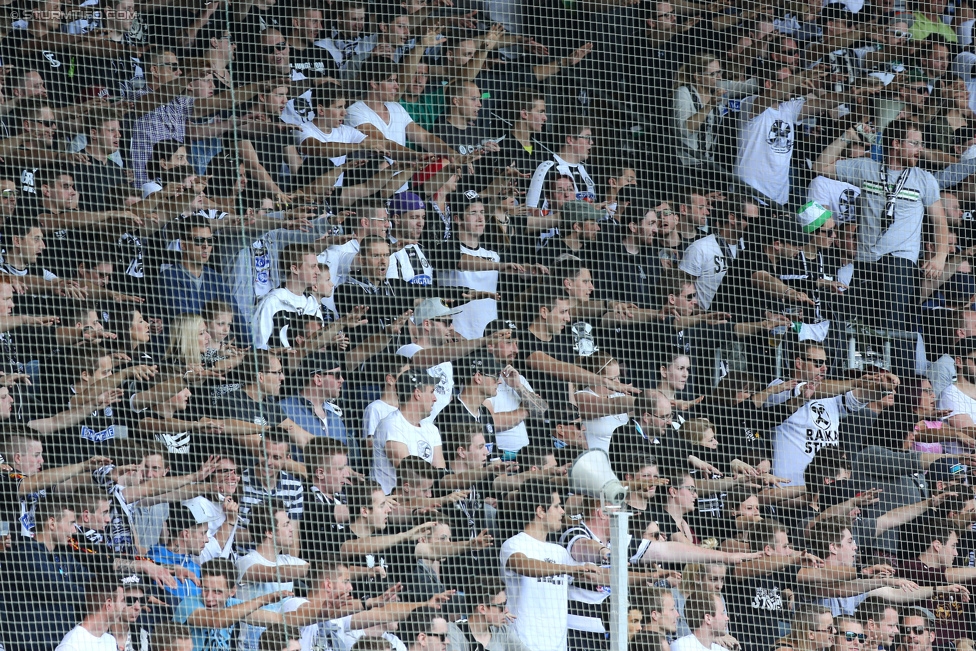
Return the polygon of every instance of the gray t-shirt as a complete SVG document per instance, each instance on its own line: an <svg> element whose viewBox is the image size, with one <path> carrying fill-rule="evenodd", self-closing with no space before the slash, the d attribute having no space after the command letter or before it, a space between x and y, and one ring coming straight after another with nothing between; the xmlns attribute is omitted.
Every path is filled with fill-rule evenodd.
<svg viewBox="0 0 976 651"><path fill-rule="evenodd" d="M887 171L887 186L892 192L896 189L903 174L908 176L895 200L894 219L888 227L884 228L883 219L887 198L885 183L881 175L882 165L869 158L839 160L836 165L837 179L861 187L860 224L858 230L858 247L857 260L863 262L875 262L887 254L907 259L917 264L921 245L921 230L926 208L939 200L939 187L932 174L917 167Z"/></svg>

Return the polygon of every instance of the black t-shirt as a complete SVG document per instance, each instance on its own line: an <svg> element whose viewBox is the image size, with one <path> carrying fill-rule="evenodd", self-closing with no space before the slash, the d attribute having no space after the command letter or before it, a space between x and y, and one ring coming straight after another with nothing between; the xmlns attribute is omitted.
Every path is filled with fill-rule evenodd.
<svg viewBox="0 0 976 651"><path fill-rule="evenodd" d="M79 211L105 211L118 209L124 192L131 191L123 168L110 160L103 163L94 160L89 164L80 164L73 166L72 175L76 189L79 195Z"/></svg>
<svg viewBox="0 0 976 651"><path fill-rule="evenodd" d="M368 577L353 581L353 596L364 601L380 595L410 573L416 562L414 551L416 543L412 541L394 545L374 554L366 554L358 557L344 556L350 566L365 568L383 568L386 572L386 576L381 578L374 574ZM336 532L332 538L331 549L338 551L344 542L359 538L347 527ZM396 532L389 527L381 535L389 535Z"/></svg>
<svg viewBox="0 0 976 651"><path fill-rule="evenodd" d="M764 271L775 277L778 273L777 266L771 262L762 248L756 247L744 251L730 267L712 302L711 310L715 312L725 312L732 314L734 322L738 323L760 321L765 318L765 311L779 311L779 306L768 293L760 291L752 283L753 274Z"/></svg>
<svg viewBox="0 0 976 651"><path fill-rule="evenodd" d="M741 581L729 581L726 590L726 598L730 619L730 632L740 643L744 651L767 651L772 648L776 639L780 638L780 622L788 621L792 618L784 590L796 591L796 567L791 567L778 572Z"/></svg>
<svg viewBox="0 0 976 651"><path fill-rule="evenodd" d="M497 138L501 135L488 120L479 118L474 124L465 129L460 129L447 121L447 115L443 114L431 127L430 132L442 140L462 155L466 155L475 151L489 140ZM476 172L473 178L469 177L465 182L472 183L478 190L490 184L495 168L501 166L496 154L484 153L480 159L472 164Z"/></svg>
<svg viewBox="0 0 976 651"><path fill-rule="evenodd" d="M495 436L493 416L484 405L478 405L477 412L473 414L458 398L450 402L438 415L435 420L435 426L442 432L473 424L481 426L489 453L493 452L495 448Z"/></svg>
<svg viewBox="0 0 976 651"><path fill-rule="evenodd" d="M539 339L527 328L519 341L520 368L525 369L524 376L536 392L549 402L556 401L569 402L569 396L567 383L541 371L533 370L527 362L534 352L540 352L564 363L575 363L576 352L572 335L565 331L553 336L551 340L547 342Z"/></svg>
<svg viewBox="0 0 976 651"><path fill-rule="evenodd" d="M221 418L238 420L263 426L278 426L288 418L277 401L271 400L260 402L253 400L242 388L222 397L216 404L216 411Z"/></svg>
<svg viewBox="0 0 976 651"><path fill-rule="evenodd" d="M140 433L143 439L155 441L164 445L167 449L169 466L173 475L181 475L188 474L198 469L203 462L219 448L219 441L213 436L194 431L193 422L182 420L181 415L174 415L173 419L183 424L180 431L151 431L144 421L149 418L163 420L164 416L150 410L141 413L142 418L139 425Z"/></svg>
<svg viewBox="0 0 976 651"><path fill-rule="evenodd" d="M345 531L346 526L337 522L335 514L336 505L346 503L344 494L339 494L328 496L317 488L313 486L306 489L301 522L301 557L309 561L320 561L334 557L334 547L336 536L339 532Z"/></svg>

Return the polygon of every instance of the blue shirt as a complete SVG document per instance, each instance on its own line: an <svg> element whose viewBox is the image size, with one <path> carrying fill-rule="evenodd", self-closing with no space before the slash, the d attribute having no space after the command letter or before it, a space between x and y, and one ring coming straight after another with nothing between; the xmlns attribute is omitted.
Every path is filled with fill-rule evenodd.
<svg viewBox="0 0 976 651"><path fill-rule="evenodd" d="M223 629L213 629L190 627L193 643L193 651L230 651L232 635L236 625ZM190 596L181 601L174 612L173 618L175 622L188 625L186 620L196 611L205 608L202 599L196 596ZM243 603L240 599L229 598L224 607L228 607Z"/></svg>
<svg viewBox="0 0 976 651"><path fill-rule="evenodd" d="M201 575L201 567L187 554L177 554L159 544L149 549L149 557L158 564L184 567L190 571L199 579ZM164 586L165 591L181 600L191 596L199 596L201 592L200 587L188 580L177 579L178 587L173 589Z"/></svg>
<svg viewBox="0 0 976 651"><path fill-rule="evenodd" d="M291 396L280 401L281 408L290 419L306 431L316 436L330 437L348 446L346 428L336 408L331 403L324 403L323 407L326 417L324 421L315 414L312 403L302 396Z"/></svg>
<svg viewBox="0 0 976 651"><path fill-rule="evenodd" d="M236 302L231 294L228 286L219 272L208 266L204 266L202 275L198 279L189 273L180 263L163 271L160 275L159 287L162 294L162 303L167 314L171 319L183 313L200 314L205 303L209 301L222 301L236 307ZM235 328L238 335L248 334L243 340L248 341L252 340L235 309Z"/></svg>

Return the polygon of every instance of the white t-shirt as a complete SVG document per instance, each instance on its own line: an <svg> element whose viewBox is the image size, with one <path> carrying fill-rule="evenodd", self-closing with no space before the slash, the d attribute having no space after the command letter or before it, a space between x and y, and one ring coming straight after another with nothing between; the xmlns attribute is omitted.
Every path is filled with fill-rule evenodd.
<svg viewBox="0 0 976 651"><path fill-rule="evenodd" d="M379 399L369 404L364 411L363 422L363 437L367 440L373 438L380 423L384 419L398 409L396 407Z"/></svg>
<svg viewBox="0 0 976 651"><path fill-rule="evenodd" d="M309 138L325 143L333 143L356 144L366 139L365 135L359 131L346 125L341 125L326 133L312 122L301 124L301 131L296 134L296 144L300 144ZM346 155L330 158L330 161L338 167L346 163ZM341 187L343 183L344 172L335 181L334 187Z"/></svg>
<svg viewBox="0 0 976 651"><path fill-rule="evenodd" d="M347 126L356 127L362 124L367 123L373 126L386 138L402 146L406 146L406 127L414 121L400 104L393 102L384 103L390 115L390 122L384 122L377 113L367 106L366 102L358 101L348 108L346 119Z"/></svg>
<svg viewBox="0 0 976 651"><path fill-rule="evenodd" d="M442 445L440 434L434 424L425 420L417 427L408 422L398 409L381 422L377 428L373 441L373 461L372 476L381 486L386 494L390 494L397 484L396 470L386 454L385 448L387 441L395 441L407 446L407 455L420 457L433 465L435 449Z"/></svg>
<svg viewBox="0 0 976 651"><path fill-rule="evenodd" d="M938 405L938 409L947 409L951 410L949 417L957 415L968 415L976 423L976 401L961 391L955 384L951 384L944 390L939 398ZM963 448L953 442L947 442L943 444L945 453L955 454L966 452Z"/></svg>
<svg viewBox="0 0 976 651"><path fill-rule="evenodd" d="M336 286L344 283L350 274L354 261L360 250L360 240L352 239L340 245L331 246L317 256L319 264L326 264L329 268L331 276Z"/></svg>
<svg viewBox="0 0 976 651"><path fill-rule="evenodd" d="M262 299L256 308L253 319L253 343L257 349L268 349L269 346L290 348L293 336L289 334L292 315L304 315L322 318L321 309L316 298L304 295L298 295L283 287L273 290Z"/></svg>
<svg viewBox="0 0 976 651"><path fill-rule="evenodd" d="M292 566L304 566L309 564L304 560L287 554L278 554L276 560L269 560L260 555L255 549L237 559L236 565L238 570L238 579L240 586L236 598L247 601L279 590L293 590L293 582L251 582L244 579L246 571L253 566L257 565L267 567Z"/></svg>
<svg viewBox="0 0 976 651"><path fill-rule="evenodd" d="M807 199L819 203L831 211L836 222L840 224L856 222L857 218L857 206L861 191L859 187L852 184L822 176L817 176L809 184Z"/></svg>
<svg viewBox="0 0 976 651"><path fill-rule="evenodd" d="M560 545L540 541L522 532L505 541L501 547L500 560L510 611L516 617L511 627L530 651L565 651L567 647L568 607L568 590L571 579L567 574L542 578L533 578L520 575L507 568L507 562L513 554L520 553L531 559L557 564L576 565L568 551Z"/></svg>
<svg viewBox="0 0 976 651"><path fill-rule="evenodd" d="M317 651L321 650L340 651L351 648L365 633L362 629L352 629L352 615L339 618L317 622L300 627L300 645L302 651ZM281 609L282 613L294 612L309 601L305 598L297 597L291 597L282 602ZM391 633L385 633L381 636L390 643L393 651L407 651L402 642Z"/></svg>
<svg viewBox="0 0 976 651"><path fill-rule="evenodd" d="M65 635L61 642L57 647L55 651L118 651L116 638L107 632L100 637L96 637L85 628L79 624Z"/></svg>
<svg viewBox="0 0 976 651"><path fill-rule="evenodd" d="M435 388L436 400L431 413L432 414L423 421L432 423L436 417L452 400L454 388L453 363L449 361L427 368L428 375L438 379L438 383ZM403 346L395 352L397 354L410 359L423 348L414 343L410 343Z"/></svg>
<svg viewBox="0 0 976 651"><path fill-rule="evenodd" d="M727 651L725 648L713 642L710 647L706 647L692 634L679 638L670 644L671 651Z"/></svg>
<svg viewBox="0 0 976 651"><path fill-rule="evenodd" d="M839 427L840 419L867 406L857 400L851 391L841 396L810 400L785 421L776 426L773 450L772 473L776 476L790 479L792 486L804 486L803 471L821 448L839 446ZM794 392L785 391L770 397L766 404L780 404L793 397ZM770 386L780 384L783 380L775 380Z"/></svg>
<svg viewBox="0 0 976 651"><path fill-rule="evenodd" d="M587 441L589 449L601 449L609 453L612 434L616 429L629 423L630 418L627 412L604 416L597 418L583 421ZM592 390L587 388L576 393L588 393L596 395ZM623 393L614 393L609 396L615 398L623 396Z"/></svg>
<svg viewBox="0 0 976 651"><path fill-rule="evenodd" d="M466 339L476 339L482 337L486 326L498 316L496 299L485 298L465 303L454 317L453 322L455 331ZM438 284L447 287L464 287L474 290L497 293L499 271L463 271L456 269L442 271L438 275ZM485 259L500 263L500 255L481 246L476 250L460 245L461 254Z"/></svg>
<svg viewBox="0 0 976 651"><path fill-rule="evenodd" d="M516 452L529 445L529 441L526 424L522 421L512 428L504 431L495 430L497 448L506 451ZM521 404L521 399L517 391L508 386L504 381L499 381L496 396L489 398L494 414L508 413L517 410ZM533 388L524 377L520 375L520 382L524 389L531 392Z"/></svg>
<svg viewBox="0 0 976 651"><path fill-rule="evenodd" d="M742 126L739 135L739 152L735 173L742 181L780 204L787 204L789 199L790 179L790 167L795 139L796 123L806 99L799 98L771 106L758 115L752 116L752 109L757 95L741 101Z"/></svg>
<svg viewBox="0 0 976 651"><path fill-rule="evenodd" d="M703 310L709 309L711 303L714 298L731 262L726 257L714 234L710 234L695 241L689 245L682 257L679 268L695 278L695 286L699 304ZM733 261L737 255L737 246L735 242L727 242Z"/></svg>

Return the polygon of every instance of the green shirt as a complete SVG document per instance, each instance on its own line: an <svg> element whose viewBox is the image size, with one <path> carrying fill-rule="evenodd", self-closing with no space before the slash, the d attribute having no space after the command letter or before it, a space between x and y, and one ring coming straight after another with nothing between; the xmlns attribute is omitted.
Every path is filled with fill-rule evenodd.
<svg viewBox="0 0 976 651"><path fill-rule="evenodd" d="M940 20L936 22L931 20L922 13L914 13L913 16L914 21L910 31L912 35L913 40L918 41L923 40L932 34L940 34L949 42L954 43L958 43L958 38L952 27L944 23Z"/></svg>
<svg viewBox="0 0 976 651"><path fill-rule="evenodd" d="M422 93L417 102L409 102L401 98L399 102L414 121L414 122L428 131L445 110L445 104L444 91L443 87L437 87L434 91Z"/></svg>

